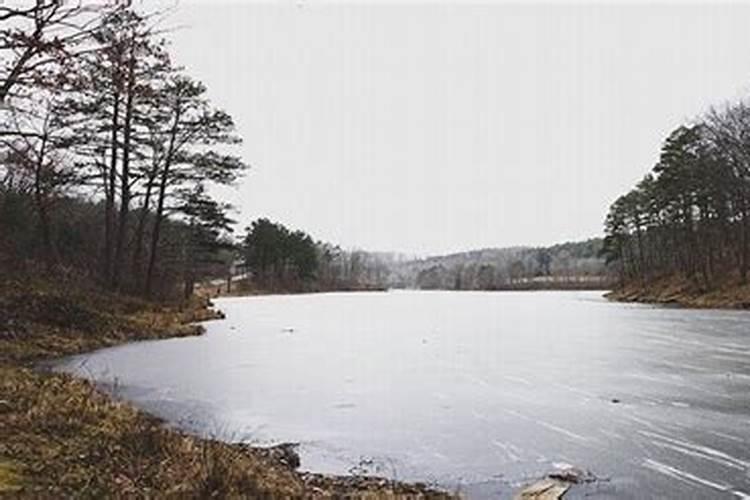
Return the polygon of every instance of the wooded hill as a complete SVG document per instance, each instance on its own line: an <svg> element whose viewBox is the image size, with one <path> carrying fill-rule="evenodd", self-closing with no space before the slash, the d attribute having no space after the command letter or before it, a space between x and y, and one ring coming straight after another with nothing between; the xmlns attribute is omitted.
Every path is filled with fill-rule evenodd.
<svg viewBox="0 0 750 500"><path fill-rule="evenodd" d="M426 289L477 290L568 288L606 288L611 279L601 254L602 241L599 237L581 242L571 242L545 247L514 247L494 249L486 249L394 263L390 280L390 286Z"/></svg>
<svg viewBox="0 0 750 500"><path fill-rule="evenodd" d="M680 283L694 292L706 292L729 286L747 285L750 254L750 103L744 100L712 111L690 123L679 127L666 138L657 163L629 192L619 197L612 205L607 216L604 250L607 260L617 271L621 287L649 288L658 282Z"/></svg>

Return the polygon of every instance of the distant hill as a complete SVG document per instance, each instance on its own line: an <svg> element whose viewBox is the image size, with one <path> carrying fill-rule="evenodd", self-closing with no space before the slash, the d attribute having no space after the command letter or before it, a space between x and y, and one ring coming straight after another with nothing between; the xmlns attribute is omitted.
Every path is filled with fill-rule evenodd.
<svg viewBox="0 0 750 500"><path fill-rule="evenodd" d="M286 264L269 267L282 272L275 277L273 287L263 283L263 277L257 271L242 265L238 271L255 289L297 291L354 290L371 290L392 288L462 290L572 289L598 289L609 288L613 281L613 275L601 254L603 239L597 238L576 242L570 242L544 247L524 247L488 248L444 255L416 258L393 252L370 252L362 250L345 250L336 245L324 242L315 242L300 231L289 231L277 224L278 228L284 229L289 235L298 234L308 238L312 257L308 279L295 278L288 273L295 270L293 259L282 252L265 251L263 255L277 254ZM277 237L270 244L275 248L279 245Z"/></svg>
<svg viewBox="0 0 750 500"><path fill-rule="evenodd" d="M603 241L600 237L584 241L563 243L547 247L524 247L490 248L398 262L390 262L389 286L399 288L474 290L525 289L532 288L600 288L609 284L610 278L604 259L600 257Z"/></svg>

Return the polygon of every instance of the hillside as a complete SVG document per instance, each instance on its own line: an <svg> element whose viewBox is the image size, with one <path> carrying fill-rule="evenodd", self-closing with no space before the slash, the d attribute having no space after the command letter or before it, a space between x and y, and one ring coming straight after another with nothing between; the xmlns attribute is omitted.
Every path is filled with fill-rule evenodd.
<svg viewBox="0 0 750 500"><path fill-rule="evenodd" d="M549 288L603 288L609 283L609 276L604 259L599 256L602 246L602 239L595 238L584 241L563 243L547 247L524 247L490 248L392 263L390 269L389 286L399 288L441 289L460 290L540 289Z"/></svg>

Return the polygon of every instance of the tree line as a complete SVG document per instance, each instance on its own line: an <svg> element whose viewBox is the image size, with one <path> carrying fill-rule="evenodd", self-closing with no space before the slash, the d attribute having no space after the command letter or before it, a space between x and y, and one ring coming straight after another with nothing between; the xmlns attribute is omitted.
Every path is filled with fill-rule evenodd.
<svg viewBox="0 0 750 500"><path fill-rule="evenodd" d="M26 4L0 5L0 101L0 265L11 271L26 262L42 262L47 270L68 269L90 277L111 290L151 297L173 294L180 284L186 296L200 277L231 261L229 206L210 196L210 185L232 184L248 167L233 151L241 141L230 114L211 105L205 87L172 61L163 20L165 12L144 12L125 2L62 2L58 0L35 0Z"/></svg>
<svg viewBox="0 0 750 500"><path fill-rule="evenodd" d="M610 274L600 254L603 242L599 237L588 240L534 248L518 247L478 250L437 257L407 261L398 266L393 280L400 286L409 288L455 290L493 290L561 288L602 288L609 284Z"/></svg>
<svg viewBox="0 0 750 500"><path fill-rule="evenodd" d="M315 240L308 234L300 230L291 230L282 224L270 221L264 217L252 222L246 231L241 247L243 265L250 275L249 282L253 288L268 291L303 291L360 290L386 288L389 271L386 258L377 254L358 250L346 251L337 245Z"/></svg>
<svg viewBox="0 0 750 500"><path fill-rule="evenodd" d="M247 229L241 246L242 264L249 275L248 280L251 289L267 291L283 291L375 290L393 288L464 290L536 289L553 288L594 289L608 286L611 282L611 274L601 255L603 242L600 238L536 248L520 247L480 250L419 259L395 253L344 250L339 246L316 240L303 231L289 229L281 224L262 218L253 222Z"/></svg>
<svg viewBox="0 0 750 500"><path fill-rule="evenodd" d="M747 284L750 253L750 102L743 100L710 111L692 122L678 127L664 140L657 163L630 191L616 199L610 208L605 223L604 256L617 271L621 283L645 286L657 280L676 277L701 290L710 290L727 283Z"/></svg>

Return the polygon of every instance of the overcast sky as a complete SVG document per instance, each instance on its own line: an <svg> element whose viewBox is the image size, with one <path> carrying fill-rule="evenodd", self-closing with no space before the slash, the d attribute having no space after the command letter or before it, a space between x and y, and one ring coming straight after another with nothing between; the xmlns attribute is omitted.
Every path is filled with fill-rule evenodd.
<svg viewBox="0 0 750 500"><path fill-rule="evenodd" d="M662 140L670 130L716 104L750 93L750 7L673 6L636 6L392 5L340 5L311 2L257 4L182 2L171 22L186 27L173 34L175 58L195 77L207 83L212 101L232 114L245 141L241 153L253 168L234 191L221 192L239 208L240 228L262 215L347 247L431 254L483 247L548 244L600 235L607 206L653 166Z"/></svg>

